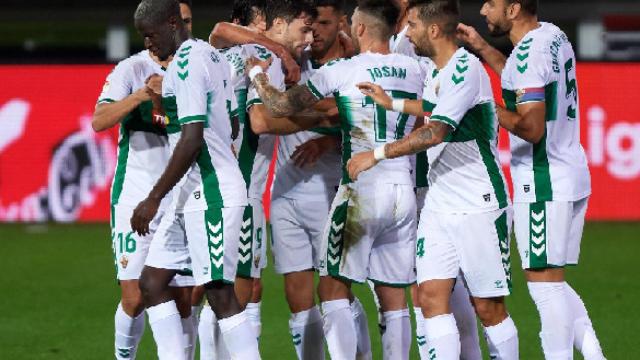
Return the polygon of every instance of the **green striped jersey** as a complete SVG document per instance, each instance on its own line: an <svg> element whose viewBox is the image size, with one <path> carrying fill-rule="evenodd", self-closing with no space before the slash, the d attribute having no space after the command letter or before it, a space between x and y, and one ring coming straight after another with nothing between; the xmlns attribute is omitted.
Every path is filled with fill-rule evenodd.
<svg viewBox="0 0 640 360"><path fill-rule="evenodd" d="M245 206L247 202L246 188L236 158L233 153L231 144L230 105L234 96L230 81L230 65L218 51L202 40L189 39L181 45L169 67L163 83L163 104L170 120L169 137L172 152L180 138L181 127L193 123L204 123L204 136L201 150L191 167L175 188L173 195L173 206L177 212L184 212L205 210L211 207L226 207Z"/></svg>
<svg viewBox="0 0 640 360"><path fill-rule="evenodd" d="M119 130L117 162L111 189L111 205L120 204L133 207L146 198L165 168L169 157L169 145L163 121L154 121L153 108L151 100L141 104L122 120ZM122 100L145 86L145 81L153 74L164 75L165 71L159 64L154 61L147 50L145 50L121 61L107 77L103 90L99 97L98 103L110 103Z"/></svg>
<svg viewBox="0 0 640 360"><path fill-rule="evenodd" d="M476 213L500 209L509 206L508 192L498 158L497 143L498 124L489 76L479 59L460 47L440 71L435 69L426 77L423 101L425 116L429 116L429 121L443 122L452 128L452 132L446 137L443 143L428 149L429 169L429 189L424 206L432 211L456 213Z"/></svg>
<svg viewBox="0 0 640 360"><path fill-rule="evenodd" d="M580 142L580 117L578 105L578 89L576 79L576 61L573 49L566 35L555 25L541 22L539 27L527 33L515 47L508 59L502 74L503 95L507 108L512 111L516 111L517 105L532 102L545 102L546 108L545 122L546 126L545 135L539 143L532 144L510 134L511 158L511 173L513 178L515 202L529 202L559 200L564 201L575 201L589 196L591 192L590 176L586 156Z"/></svg>
<svg viewBox="0 0 640 360"><path fill-rule="evenodd" d="M381 54L367 52L346 60L332 61L317 71L306 84L318 98L334 95L340 115L343 139L343 184L352 182L346 170L346 164L353 154L372 150L382 145L404 137L415 122L415 117L386 110L377 104L369 97L362 94L355 84L363 82L372 82L382 86L393 98L416 99L422 94L424 73L419 63L412 58L399 54ZM375 167L359 175L358 183L379 183L413 185L410 160L408 156L382 161Z"/></svg>

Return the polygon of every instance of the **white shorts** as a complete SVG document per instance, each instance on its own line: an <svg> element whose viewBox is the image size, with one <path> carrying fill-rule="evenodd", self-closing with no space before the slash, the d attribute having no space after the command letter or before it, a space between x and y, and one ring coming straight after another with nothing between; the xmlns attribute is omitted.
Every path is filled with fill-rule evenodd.
<svg viewBox="0 0 640 360"><path fill-rule="evenodd" d="M249 198L249 205L244 210L239 240L239 250L237 275L246 278L260 278L262 269L266 267L267 262L266 253L266 221L262 201L257 199Z"/></svg>
<svg viewBox="0 0 640 360"><path fill-rule="evenodd" d="M150 224L149 229L150 233L142 237L131 230L130 222L134 209L132 206L119 205L111 206L112 246L117 274L117 279L121 281L132 280L138 280L140 276L150 249L153 237L156 232L165 213L163 210L159 211ZM171 281L170 286L175 287L187 287L194 286L195 282L192 276L190 268L181 270Z"/></svg>
<svg viewBox="0 0 640 360"><path fill-rule="evenodd" d="M518 247L524 269L540 269L573 265L578 263L581 241L588 202L588 197L574 202L553 201L530 203L514 203L514 227Z"/></svg>
<svg viewBox="0 0 640 360"><path fill-rule="evenodd" d="M416 198L411 185L376 184L363 185L351 184L340 186L335 197L323 237L322 248L323 259L320 265L320 276L328 275L353 282L362 283L369 279L375 283L388 286L405 287L415 282Z"/></svg>
<svg viewBox="0 0 640 360"><path fill-rule="evenodd" d="M238 260L238 247L244 207L233 207L231 208L211 208L207 210L179 213L167 213L163 219L154 237L145 265L156 268L178 270L192 269L196 285L201 285L214 281L223 281L227 283L235 282Z"/></svg>
<svg viewBox="0 0 640 360"><path fill-rule="evenodd" d="M327 221L330 205L329 201L306 201L280 197L271 201L272 254L273 252L276 273L284 274L312 269L318 269L321 257L320 250L323 232Z"/></svg>
<svg viewBox="0 0 640 360"><path fill-rule="evenodd" d="M422 212L418 232L416 251L416 259L418 282L440 279L455 279L461 270L472 297L487 298L509 295L511 286L511 270L509 249L512 212L511 208L473 214L458 214L434 212L427 209Z"/></svg>

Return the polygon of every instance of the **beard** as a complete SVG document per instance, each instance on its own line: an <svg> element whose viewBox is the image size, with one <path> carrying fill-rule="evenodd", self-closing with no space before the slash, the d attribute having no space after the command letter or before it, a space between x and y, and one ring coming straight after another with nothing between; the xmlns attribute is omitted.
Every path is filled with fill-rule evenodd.
<svg viewBox="0 0 640 360"><path fill-rule="evenodd" d="M413 44L415 48L416 55L423 57L425 57L432 58L435 54L435 50L432 45L425 40L423 40L422 43L418 44Z"/></svg>

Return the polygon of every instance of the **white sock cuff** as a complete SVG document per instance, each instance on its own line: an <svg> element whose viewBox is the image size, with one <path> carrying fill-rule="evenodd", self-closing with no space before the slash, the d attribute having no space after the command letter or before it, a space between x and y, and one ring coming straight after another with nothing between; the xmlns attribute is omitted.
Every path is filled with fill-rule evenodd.
<svg viewBox="0 0 640 360"><path fill-rule="evenodd" d="M422 312L422 308L418 307L413 307L413 311L416 318L420 318L424 319L423 313Z"/></svg>
<svg viewBox="0 0 640 360"><path fill-rule="evenodd" d="M261 300L260 302L254 303L248 303L245 310L250 311L257 311L259 312L261 308Z"/></svg>
<svg viewBox="0 0 640 360"><path fill-rule="evenodd" d="M351 311L354 317L354 318L364 312L363 306L357 297L354 297L354 300L350 304Z"/></svg>
<svg viewBox="0 0 640 360"><path fill-rule="evenodd" d="M158 321L166 318L170 316L176 315L180 316L175 302L176 301L173 300L163 303L147 308L148 317L149 319L149 323L152 324Z"/></svg>
<svg viewBox="0 0 640 360"><path fill-rule="evenodd" d="M490 339L492 343L496 346L514 337L514 335L517 336L517 329L515 326L515 324L510 316L509 316L499 324L492 326L484 327L485 332Z"/></svg>
<svg viewBox="0 0 640 360"><path fill-rule="evenodd" d="M223 333L227 333L231 331L236 327L249 320L245 312L244 311L237 314L227 318L222 319L218 319L218 324L220 328Z"/></svg>
<svg viewBox="0 0 640 360"><path fill-rule="evenodd" d="M405 317L410 317L409 309L407 308L405 309L383 312L382 316L383 314L384 321L388 323L389 321Z"/></svg>
<svg viewBox="0 0 640 360"><path fill-rule="evenodd" d="M449 313L449 314L440 315L430 318L425 318L424 323L424 327L426 334L427 338L431 340L440 338L448 335L459 334L456 322L453 314Z"/></svg>
<svg viewBox="0 0 640 360"><path fill-rule="evenodd" d="M345 309L350 309L349 299L340 299L338 300L326 301L321 304L324 315L327 315L333 312Z"/></svg>
<svg viewBox="0 0 640 360"><path fill-rule="evenodd" d="M534 292L538 292L554 291L552 292L559 291L564 291L566 282L527 282L527 285L532 296Z"/></svg>
<svg viewBox="0 0 640 360"><path fill-rule="evenodd" d="M302 327L322 321L322 316L318 307L318 306L311 307L313 308L296 313L291 314L291 317L289 321L289 325L291 328L298 327Z"/></svg>

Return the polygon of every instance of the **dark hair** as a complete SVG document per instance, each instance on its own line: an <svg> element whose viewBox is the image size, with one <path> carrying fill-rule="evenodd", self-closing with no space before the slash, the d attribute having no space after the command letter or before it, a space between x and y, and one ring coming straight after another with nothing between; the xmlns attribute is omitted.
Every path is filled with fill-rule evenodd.
<svg viewBox="0 0 640 360"><path fill-rule="evenodd" d="M192 0L178 0L179 2L179 4L183 4L187 5L191 10L192 8Z"/></svg>
<svg viewBox="0 0 640 360"><path fill-rule="evenodd" d="M243 26L247 26L253 22L258 15L264 14L265 8L265 0L235 0L233 6L231 16L231 23L236 21Z"/></svg>
<svg viewBox="0 0 640 360"><path fill-rule="evenodd" d="M266 7L265 11L267 27L269 29L273 25L273 21L278 18L283 18L288 23L304 14L309 15L315 18L317 14L316 6L312 0L266 0Z"/></svg>
<svg viewBox="0 0 640 360"><path fill-rule="evenodd" d="M519 3L524 11L531 15L537 15L538 5L538 0L508 0L509 4Z"/></svg>
<svg viewBox="0 0 640 360"><path fill-rule="evenodd" d="M409 0L408 9L417 8L419 17L421 21L428 24L435 23L439 24L444 34L449 37L455 36L457 27L460 20L460 13L458 0Z"/></svg>
<svg viewBox="0 0 640 360"><path fill-rule="evenodd" d="M346 8L346 4L345 0L315 0L315 6L318 7L331 7L337 12L344 13Z"/></svg>
<svg viewBox="0 0 640 360"><path fill-rule="evenodd" d="M167 21L171 16L175 16L177 19L181 19L179 3L177 0L143 0L138 6L134 15L134 20L138 21L142 21L153 24L159 24Z"/></svg>
<svg viewBox="0 0 640 360"><path fill-rule="evenodd" d="M381 21L389 30L389 36L393 33L400 14L400 10L395 3L389 0L358 0L358 11L365 13Z"/></svg>

